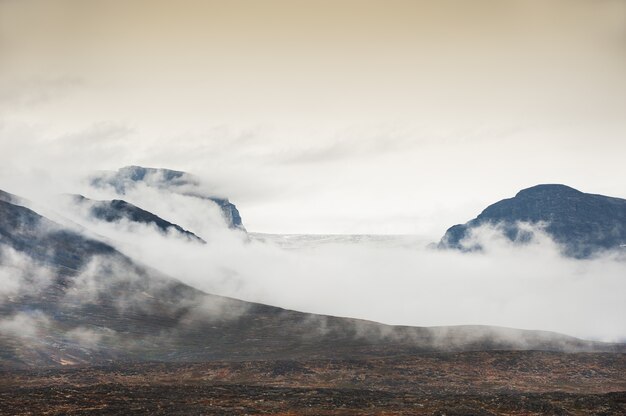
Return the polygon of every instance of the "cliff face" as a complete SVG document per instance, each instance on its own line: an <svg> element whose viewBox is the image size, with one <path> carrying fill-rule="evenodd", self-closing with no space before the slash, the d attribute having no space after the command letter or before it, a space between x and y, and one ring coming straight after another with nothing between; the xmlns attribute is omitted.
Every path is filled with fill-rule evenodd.
<svg viewBox="0 0 626 416"><path fill-rule="evenodd" d="M528 234L517 225L521 222L545 224L545 230L553 239L564 247L564 254L578 258L588 257L599 251L618 248L626 243L626 200L601 195L587 194L567 186L549 184L551 185L539 185L520 191L515 197L500 201L488 207L474 219L464 224L456 225L448 229L439 244L439 248L469 249L461 243L472 229L484 225L500 225L509 239L522 242L528 239Z"/></svg>
<svg viewBox="0 0 626 416"><path fill-rule="evenodd" d="M218 205L222 212L225 221L230 228L245 230L240 214L235 205L227 199L211 195L203 189L199 180L195 177L185 172L158 168L149 168L137 166L128 166L113 172L107 172L96 175L91 178L91 184L96 187L112 187L118 195L123 195L139 183L143 183L148 186L167 190L172 192L205 200Z"/></svg>

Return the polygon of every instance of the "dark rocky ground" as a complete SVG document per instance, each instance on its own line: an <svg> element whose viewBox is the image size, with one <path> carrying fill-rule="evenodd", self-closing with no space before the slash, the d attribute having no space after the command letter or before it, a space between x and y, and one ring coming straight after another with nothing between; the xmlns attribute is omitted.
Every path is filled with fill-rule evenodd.
<svg viewBox="0 0 626 416"><path fill-rule="evenodd" d="M423 395L407 392L394 393L366 390L302 388L283 388L249 385L221 385L129 386L114 384L105 384L94 386L50 390L40 388L20 389L12 392L20 397L10 397L1 407L4 414L26 415L37 414L60 415L118 415L141 414L196 415L449 415L546 415L623 415L626 410L626 393L590 394L547 393L539 394L453 395Z"/></svg>
<svg viewBox="0 0 626 416"><path fill-rule="evenodd" d="M5 371L0 382L0 414L14 415L41 414L98 414L105 415L148 414L214 415L489 415L503 414L514 415L626 415L626 354L586 353L574 354L531 351L492 351L487 352L440 353L380 358L321 360L293 360L185 363L121 363L98 367L79 367Z"/></svg>

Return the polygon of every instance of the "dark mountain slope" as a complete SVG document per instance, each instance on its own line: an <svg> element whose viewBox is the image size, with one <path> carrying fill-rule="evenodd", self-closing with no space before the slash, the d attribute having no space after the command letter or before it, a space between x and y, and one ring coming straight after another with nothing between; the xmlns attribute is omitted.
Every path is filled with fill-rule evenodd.
<svg viewBox="0 0 626 416"><path fill-rule="evenodd" d="M3 201L11 203L20 205L20 202L18 197L10 193L0 190L0 200Z"/></svg>
<svg viewBox="0 0 626 416"><path fill-rule="evenodd" d="M537 223L544 223L546 232L557 242L563 246L565 255L580 258L585 258L603 250L615 249L626 243L626 200L599 195L584 193L564 185L539 185L520 191L515 197L503 200L489 206L476 218L466 223L449 228L439 244L441 248L469 249L462 245L462 241L472 229L486 224L501 225L510 240L523 242L530 236L518 226L518 222Z"/></svg>
<svg viewBox="0 0 626 416"><path fill-rule="evenodd" d="M192 175L185 172L158 168L149 168L137 166L128 166L120 169L115 172L104 172L92 177L91 184L96 187L112 186L119 195L123 195L139 183L143 183L149 186L167 190L176 193L183 195L190 196L209 201L218 205L222 211L225 220L230 228L239 229L244 229L240 214L235 205L231 203L228 199L218 197L211 195L204 191L198 179Z"/></svg>
<svg viewBox="0 0 626 416"><path fill-rule="evenodd" d="M0 200L0 244L7 245L18 251L26 254L36 260L51 267L77 270L84 265L86 260L92 256L113 254L114 249L108 245L98 241L86 238L76 233L66 229L25 207Z"/></svg>
<svg viewBox="0 0 626 416"><path fill-rule="evenodd" d="M186 236L195 241L205 243L205 241L193 233L184 229L178 225L165 220L158 216L123 200L99 201L92 200L80 195L71 195L72 201L81 205L88 205L90 213L93 217L106 222L115 222L124 219L133 222L144 224L152 224L165 233L174 230Z"/></svg>
<svg viewBox="0 0 626 416"><path fill-rule="evenodd" d="M626 351L626 345L589 342L553 333L489 327L447 327L433 328L395 327L360 320L308 314L206 294L134 262L109 245L64 228L29 209L3 201L0 205L0 248L7 247L30 257L35 265L15 293L0 292L0 366L31 366L106 362L110 360L125 361L203 361L214 360L358 357L406 354L428 351L457 351L506 349L570 351ZM49 275L49 279L37 278L38 273Z"/></svg>

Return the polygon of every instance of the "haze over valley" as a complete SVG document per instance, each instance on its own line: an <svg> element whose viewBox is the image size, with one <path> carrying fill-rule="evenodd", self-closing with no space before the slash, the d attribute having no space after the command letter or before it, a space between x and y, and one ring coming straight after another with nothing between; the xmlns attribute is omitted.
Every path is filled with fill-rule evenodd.
<svg viewBox="0 0 626 416"><path fill-rule="evenodd" d="M626 414L626 139L626 3L622 0L502 0L230 1L0 0L0 414L407 415L615 415Z"/></svg>

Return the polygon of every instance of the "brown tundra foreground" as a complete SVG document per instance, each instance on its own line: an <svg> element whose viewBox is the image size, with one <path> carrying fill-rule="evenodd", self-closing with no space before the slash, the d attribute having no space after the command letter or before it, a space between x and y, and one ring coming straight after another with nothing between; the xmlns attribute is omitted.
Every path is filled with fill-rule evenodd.
<svg viewBox="0 0 626 416"><path fill-rule="evenodd" d="M5 371L0 382L0 413L8 415L115 415L138 414L215 415L572 415L626 415L626 353L575 353L524 351L481 351L483 352L427 353L404 356L351 359L274 360L254 361L219 361L199 363L147 363L98 366Z"/></svg>

